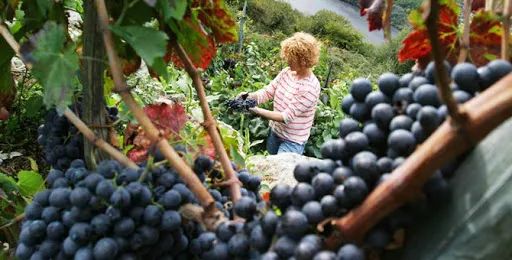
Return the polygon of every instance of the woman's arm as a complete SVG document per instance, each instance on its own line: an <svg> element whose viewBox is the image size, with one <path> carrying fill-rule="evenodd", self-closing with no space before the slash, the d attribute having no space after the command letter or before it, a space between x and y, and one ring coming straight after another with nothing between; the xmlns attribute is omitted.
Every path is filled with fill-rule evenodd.
<svg viewBox="0 0 512 260"><path fill-rule="evenodd" d="M266 119L278 122L284 122L284 117L282 113L280 112L267 110L262 108L257 107L249 108L249 110L255 114L260 116Z"/></svg>
<svg viewBox="0 0 512 260"><path fill-rule="evenodd" d="M248 97L256 100L258 104L261 104L273 99L278 84L283 74L287 69L288 68L284 68L267 86L257 91L251 93L250 92Z"/></svg>

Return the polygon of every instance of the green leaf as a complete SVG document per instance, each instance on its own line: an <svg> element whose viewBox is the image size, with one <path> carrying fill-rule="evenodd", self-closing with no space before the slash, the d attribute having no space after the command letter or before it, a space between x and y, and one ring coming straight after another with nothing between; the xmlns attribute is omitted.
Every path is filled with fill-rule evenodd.
<svg viewBox="0 0 512 260"><path fill-rule="evenodd" d="M34 75L44 87L44 103L49 107L54 105L60 108L64 108L71 104L73 93L78 84L77 75L79 68L79 58L73 46L65 47L66 37L64 27L53 22L48 22L38 34L35 49L32 54L35 60L34 65L32 70Z"/></svg>
<svg viewBox="0 0 512 260"><path fill-rule="evenodd" d="M159 62L159 58L163 58L166 52L166 47L168 38L166 34L151 28L139 26L111 26L111 31L126 41L148 65L152 67Z"/></svg>
<svg viewBox="0 0 512 260"><path fill-rule="evenodd" d="M239 167L245 168L245 161L241 154L238 152L236 147L230 146L230 150L229 148L231 155L231 159L232 157L236 165L241 166Z"/></svg>
<svg viewBox="0 0 512 260"><path fill-rule="evenodd" d="M158 8L162 11L165 21L168 21L173 18L177 20L182 20L185 13L187 9L187 0L158 0Z"/></svg>
<svg viewBox="0 0 512 260"><path fill-rule="evenodd" d="M38 96L33 96L28 99L25 104L26 114L29 117L35 118L39 117L40 113L42 110L44 103L43 105L43 100L42 96L36 95Z"/></svg>
<svg viewBox="0 0 512 260"><path fill-rule="evenodd" d="M39 173L32 171L20 171L18 174L18 183L17 183L20 189L21 194L25 196L31 197L32 196L39 191L43 189L44 189L44 181L42 177Z"/></svg>
<svg viewBox="0 0 512 260"><path fill-rule="evenodd" d="M0 173L0 189L7 193L17 192L18 191L18 187L15 180L11 177L1 172Z"/></svg>
<svg viewBox="0 0 512 260"><path fill-rule="evenodd" d="M52 1L50 0L36 0L37 4L40 14L45 15L50 9L52 5Z"/></svg>

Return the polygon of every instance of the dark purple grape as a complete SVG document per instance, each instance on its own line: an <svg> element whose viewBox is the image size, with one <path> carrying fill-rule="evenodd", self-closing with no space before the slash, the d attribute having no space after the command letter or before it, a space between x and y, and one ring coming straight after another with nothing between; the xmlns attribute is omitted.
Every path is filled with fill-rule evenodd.
<svg viewBox="0 0 512 260"><path fill-rule="evenodd" d="M345 118L341 120L339 126L340 137L342 137L342 138L346 136L350 133L354 132L361 131L361 127L359 126L359 122L351 118Z"/></svg>
<svg viewBox="0 0 512 260"><path fill-rule="evenodd" d="M350 89L350 93L355 100L359 102L364 102L366 97L372 90L371 82L368 79L364 78L356 78L352 83Z"/></svg>
<svg viewBox="0 0 512 260"><path fill-rule="evenodd" d="M401 78L394 74L389 72L387 72L380 75L380 76L377 83L380 90L383 93L389 97L392 97L397 89L399 89L401 84Z"/></svg>

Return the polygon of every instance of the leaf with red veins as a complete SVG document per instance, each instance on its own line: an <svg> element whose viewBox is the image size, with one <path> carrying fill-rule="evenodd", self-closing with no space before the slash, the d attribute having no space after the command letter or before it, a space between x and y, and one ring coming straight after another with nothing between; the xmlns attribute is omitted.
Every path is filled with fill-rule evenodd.
<svg viewBox="0 0 512 260"><path fill-rule="evenodd" d="M403 62L407 60L414 60L422 58L428 56L431 50L431 44L430 46L428 35L426 30L414 30L408 34L406 38L402 42L402 47L399 51L398 56L399 61Z"/></svg>
<svg viewBox="0 0 512 260"><path fill-rule="evenodd" d="M422 59L428 57L431 51L431 47L428 35L427 30L419 20L421 16L421 13L416 11L412 13L409 18L415 29L411 31L402 42L402 47L399 51L398 56L399 61L402 62L408 60L413 60ZM457 52L459 47L458 43L457 14L457 10L451 5L442 5L439 12L438 31L439 39L441 44L444 48L448 58L452 57Z"/></svg>
<svg viewBox="0 0 512 260"><path fill-rule="evenodd" d="M216 42L221 43L227 43L236 41L238 39L237 32L237 25L235 21L231 15L228 11L228 9L223 0L194 0L192 4L192 8L196 8L198 12L198 16L202 23L204 25L212 30Z"/></svg>
<svg viewBox="0 0 512 260"><path fill-rule="evenodd" d="M214 39L204 30L198 19L190 17L187 17L178 22L173 30L176 34L178 39L178 43L182 46L195 67L203 69L207 68L214 57L217 51ZM183 63L173 48L168 47L166 55L164 57L164 61L167 62L171 61L178 67L182 68L184 67Z"/></svg>
<svg viewBox="0 0 512 260"><path fill-rule="evenodd" d="M170 104L164 103L154 104L146 106L144 109L145 112L159 130L161 130L165 132L177 134L183 127L187 120L187 116L184 108L181 104L177 103Z"/></svg>
<svg viewBox="0 0 512 260"><path fill-rule="evenodd" d="M478 66L484 65L493 58L499 57L501 49L501 39L503 31L501 24L500 17L488 11L480 10L474 15L470 25L470 56L474 64Z"/></svg>

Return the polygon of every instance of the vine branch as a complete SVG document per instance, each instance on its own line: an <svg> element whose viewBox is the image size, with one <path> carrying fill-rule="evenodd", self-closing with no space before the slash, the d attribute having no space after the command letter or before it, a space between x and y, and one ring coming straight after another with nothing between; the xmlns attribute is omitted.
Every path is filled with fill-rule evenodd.
<svg viewBox="0 0 512 260"><path fill-rule="evenodd" d="M392 37L391 32L391 17L393 4L393 0L386 0L385 3L386 6L384 12L384 19L383 17L384 25L383 27L384 37L387 42L390 42Z"/></svg>
<svg viewBox="0 0 512 260"><path fill-rule="evenodd" d="M463 15L463 33L461 38L460 41L461 48L458 59L458 63L461 63L466 61L468 54L468 53L470 46L470 19L472 0L464 0Z"/></svg>
<svg viewBox="0 0 512 260"><path fill-rule="evenodd" d="M503 24L502 22L503 30L503 34L501 48L501 58L507 60L508 60L509 54L509 50L510 30L511 24L510 20L511 16L511 11L510 9L512 4L512 0L504 0L503 15Z"/></svg>
<svg viewBox="0 0 512 260"><path fill-rule="evenodd" d="M432 47L432 54L435 64L435 76L436 84L439 90L441 98L444 103L447 107L448 113L453 120L452 122L458 127L463 127L465 123L466 119L455 100L449 86L449 77L444 65L444 56L443 49L439 41L438 34L439 2L438 0L430 0L429 12L426 21L426 25L430 42Z"/></svg>
<svg viewBox="0 0 512 260"><path fill-rule="evenodd" d="M328 247L333 247L344 241L360 241L368 230L382 219L420 192L427 179L438 169L450 161L472 148L474 144L480 141L494 129L507 119L512 116L512 74L509 74L482 93L462 105L468 116L467 135L461 135L458 129L446 121L421 145L413 153L402 165L392 172L390 179L378 186L374 190L359 207L352 210L342 218L327 223L334 226L336 230L326 242Z"/></svg>
<svg viewBox="0 0 512 260"><path fill-rule="evenodd" d="M241 191L240 193L241 184L237 177L235 172L233 169L219 133L216 122L211 113L206 96L202 80L198 71L182 47L181 47L174 36L171 40L172 45L181 60L184 64L185 69L193 81L193 83L199 98L200 104L204 117L204 121L203 123L207 130L212 140L228 182L230 183L229 187L232 200L236 203L241 198Z"/></svg>
<svg viewBox="0 0 512 260"><path fill-rule="evenodd" d="M64 114L69 121L83 134L86 139L97 147L104 151L108 154L114 159L118 161L125 166L132 168L139 168L138 166L121 152L112 146L101 138L97 137L93 131L71 110L68 107L64 112Z"/></svg>
<svg viewBox="0 0 512 260"><path fill-rule="evenodd" d="M19 49L20 51L20 46L16 40L10 32L8 28L4 25L3 21L0 17L0 33L8 44L15 52L18 57L22 57L20 54Z"/></svg>
<svg viewBox="0 0 512 260"><path fill-rule="evenodd" d="M187 185L198 198L205 210L205 214L209 214L209 216L215 216L219 213L214 204L214 200L197 176L187 164L170 145L135 101L131 93L124 80L119 60L111 33L108 27L109 23L109 17L104 0L97 0L95 1L102 30L103 38L114 83L114 89L122 98L125 103L133 114L136 119L144 129L149 139L156 144L166 159L167 159Z"/></svg>

